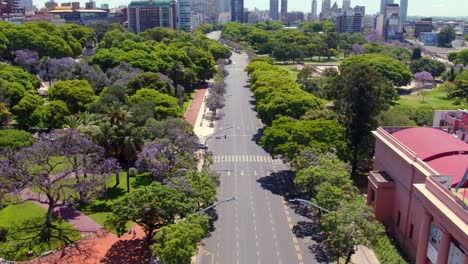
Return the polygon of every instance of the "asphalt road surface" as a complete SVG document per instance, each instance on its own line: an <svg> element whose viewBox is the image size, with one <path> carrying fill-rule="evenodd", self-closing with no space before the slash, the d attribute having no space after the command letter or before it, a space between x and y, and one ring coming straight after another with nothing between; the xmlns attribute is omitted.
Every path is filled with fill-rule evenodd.
<svg viewBox="0 0 468 264"><path fill-rule="evenodd" d="M216 132L231 127L216 137L212 137L206 142L214 156L214 169L221 174L221 183L218 193L219 201L236 196L236 200L219 205L216 209L218 218L214 223L214 230L209 237L203 241L203 246L197 258L199 263L208 264L223 264L278 263L289 264L318 263L309 247L313 242L308 238L302 238L293 234L293 229L297 228L298 221L306 223L310 220L295 213L284 197L287 193L291 180L291 172L287 173L288 167L279 160L272 159L256 142L259 132L264 126L256 115L254 100L248 86L248 75L243 71L248 62L247 55L234 53L231 59L233 63L225 68L230 72L226 80L227 85L226 106L219 112L222 117L216 124Z"/></svg>

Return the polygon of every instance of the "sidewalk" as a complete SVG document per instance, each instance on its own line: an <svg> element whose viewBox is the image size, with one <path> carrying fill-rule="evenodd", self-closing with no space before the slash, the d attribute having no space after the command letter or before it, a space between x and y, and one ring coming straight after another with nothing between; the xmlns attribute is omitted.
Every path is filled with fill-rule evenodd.
<svg viewBox="0 0 468 264"><path fill-rule="evenodd" d="M102 230L102 226L97 223L91 218L83 213L70 206L59 206L54 209L54 213L56 214L60 213L65 221L69 223L79 231L82 237L84 237L92 233ZM36 193L32 191L28 188L26 188L19 193L19 197L25 200L31 198L38 199L42 201L47 201L47 197L45 195ZM30 201L45 209L49 208L47 204L40 203L36 201Z"/></svg>
<svg viewBox="0 0 468 264"><path fill-rule="evenodd" d="M374 252L370 249L364 246L360 245L359 245L357 250L355 254L351 256L351 261L356 264L378 264L380 263Z"/></svg>

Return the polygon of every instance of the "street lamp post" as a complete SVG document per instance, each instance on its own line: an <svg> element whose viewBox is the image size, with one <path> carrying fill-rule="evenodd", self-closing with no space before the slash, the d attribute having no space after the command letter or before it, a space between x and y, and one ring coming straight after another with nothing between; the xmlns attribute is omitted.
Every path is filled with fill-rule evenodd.
<svg viewBox="0 0 468 264"><path fill-rule="evenodd" d="M227 199L217 202L210 206L200 210L194 213L194 214L198 214L206 211L219 205L223 203L229 202L237 199L234 197Z"/></svg>
<svg viewBox="0 0 468 264"><path fill-rule="evenodd" d="M330 213L330 211L311 202L307 200L301 199L290 199L289 202L294 202L298 201L298 202L307 204L314 207L327 213Z"/></svg>

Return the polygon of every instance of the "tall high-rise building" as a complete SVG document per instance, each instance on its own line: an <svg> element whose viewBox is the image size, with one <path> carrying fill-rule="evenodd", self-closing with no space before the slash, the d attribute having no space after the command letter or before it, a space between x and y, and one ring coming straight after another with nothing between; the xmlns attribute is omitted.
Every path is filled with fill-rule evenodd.
<svg viewBox="0 0 468 264"><path fill-rule="evenodd" d="M288 0L281 0L281 20L287 20L288 8Z"/></svg>
<svg viewBox="0 0 468 264"><path fill-rule="evenodd" d="M176 29L177 22L176 17L176 2L173 0L150 0L146 1L132 1L128 7L129 27L133 32L138 33L151 28L156 27L166 27Z"/></svg>
<svg viewBox="0 0 468 264"><path fill-rule="evenodd" d="M191 31L191 0L178 0L177 3L177 29L182 29L187 31Z"/></svg>
<svg viewBox="0 0 468 264"><path fill-rule="evenodd" d="M312 2L311 11L311 18L309 18L313 21L316 21L317 19L317 0L313 0Z"/></svg>
<svg viewBox="0 0 468 264"><path fill-rule="evenodd" d="M275 20L276 21L280 19L278 19L279 11L279 1L277 0L270 0L270 4L269 15L271 20Z"/></svg>
<svg viewBox="0 0 468 264"><path fill-rule="evenodd" d="M320 16L320 20L325 20L325 18L329 15L331 8L331 0L323 0L322 2L322 6Z"/></svg>
<svg viewBox="0 0 468 264"><path fill-rule="evenodd" d="M231 21L235 22L244 23L244 0L231 0Z"/></svg>
<svg viewBox="0 0 468 264"><path fill-rule="evenodd" d="M352 34L358 33L362 33L363 25L364 25L365 7L363 6L355 6L357 7L348 10L348 11L344 12L335 18L336 31L341 32L346 32Z"/></svg>
<svg viewBox="0 0 468 264"><path fill-rule="evenodd" d="M229 12L229 2L231 1L227 0L218 0L218 9L219 13L225 12Z"/></svg>
<svg viewBox="0 0 468 264"><path fill-rule="evenodd" d="M31 0L21 0L21 7L27 10L32 10L33 8L33 1Z"/></svg>
<svg viewBox="0 0 468 264"><path fill-rule="evenodd" d="M351 0L343 0L342 11L343 13L349 10L350 8L351 10Z"/></svg>
<svg viewBox="0 0 468 264"><path fill-rule="evenodd" d="M387 5L390 4L394 4L394 0L381 0L380 13L381 14L385 14L385 10Z"/></svg>
<svg viewBox="0 0 468 264"><path fill-rule="evenodd" d="M400 5L401 11L400 9L401 22L402 24L406 23L407 19L408 4L408 0L400 0Z"/></svg>

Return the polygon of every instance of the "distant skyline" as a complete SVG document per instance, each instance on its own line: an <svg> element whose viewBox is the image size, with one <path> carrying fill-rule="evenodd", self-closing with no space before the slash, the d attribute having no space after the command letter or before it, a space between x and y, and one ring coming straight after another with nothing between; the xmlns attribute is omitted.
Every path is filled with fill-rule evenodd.
<svg viewBox="0 0 468 264"><path fill-rule="evenodd" d="M464 0L408 0L408 16L449 16L453 17L468 16L467 9L468 11L468 1ZM351 0L351 4L354 8L355 5L362 5L366 6L366 14L373 14L378 12L380 8L380 0ZM312 0L289 0L288 11L305 11L310 12L310 9ZM269 10L269 0L244 0L245 7L250 9L257 8L261 10ZM128 5L131 0L97 0L96 3L98 8L102 4L108 3L112 7L122 5ZM43 7L46 0L33 0L34 5L38 7ZM56 0L57 3L72 2L72 0ZM337 3L341 8L342 0L338 0ZM320 7L323 0L318 0L318 6ZM83 4L89 1L79 1ZM399 3L399 0L395 0L395 3Z"/></svg>

